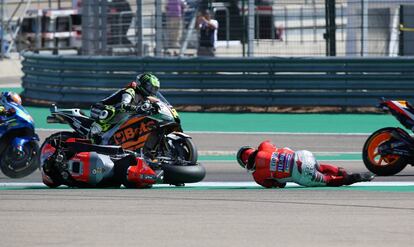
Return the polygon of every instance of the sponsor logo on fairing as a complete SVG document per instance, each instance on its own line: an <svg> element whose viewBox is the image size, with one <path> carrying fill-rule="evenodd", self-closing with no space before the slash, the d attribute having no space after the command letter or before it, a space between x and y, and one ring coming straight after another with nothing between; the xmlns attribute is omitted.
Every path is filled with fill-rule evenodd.
<svg viewBox="0 0 414 247"><path fill-rule="evenodd" d="M105 169L100 167L97 168L92 170L92 174L96 175L97 174L101 174L105 172Z"/></svg>

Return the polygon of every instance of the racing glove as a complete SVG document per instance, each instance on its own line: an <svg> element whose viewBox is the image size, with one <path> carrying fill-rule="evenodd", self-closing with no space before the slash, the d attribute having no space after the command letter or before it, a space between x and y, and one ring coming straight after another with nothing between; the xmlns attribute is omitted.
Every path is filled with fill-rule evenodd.
<svg viewBox="0 0 414 247"><path fill-rule="evenodd" d="M1 106L0 107L0 115L5 115L6 114L6 110L5 107Z"/></svg>

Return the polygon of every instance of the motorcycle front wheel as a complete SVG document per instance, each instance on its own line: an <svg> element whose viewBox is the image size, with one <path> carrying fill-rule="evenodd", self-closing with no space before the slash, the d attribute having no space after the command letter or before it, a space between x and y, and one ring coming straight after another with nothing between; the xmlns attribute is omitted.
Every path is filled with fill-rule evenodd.
<svg viewBox="0 0 414 247"><path fill-rule="evenodd" d="M39 166L38 158L39 146L37 141L30 141L23 146L23 152L19 152L11 145L8 146L3 153L0 158L0 168L4 175L11 178L20 178L25 177L29 175L35 171Z"/></svg>
<svg viewBox="0 0 414 247"><path fill-rule="evenodd" d="M177 139L172 139L168 140L168 144L170 148L171 152L173 158L176 158L185 161L189 163L196 163L198 159L198 153L197 148L191 138L186 138L181 136Z"/></svg>
<svg viewBox="0 0 414 247"><path fill-rule="evenodd" d="M364 145L363 150L363 161L368 170L379 176L389 176L397 174L405 168L408 162L406 158L402 156L394 154L380 155L378 151L378 147L385 142L391 140L392 136L391 135L392 131L396 128L389 127L378 130L372 134L367 140Z"/></svg>

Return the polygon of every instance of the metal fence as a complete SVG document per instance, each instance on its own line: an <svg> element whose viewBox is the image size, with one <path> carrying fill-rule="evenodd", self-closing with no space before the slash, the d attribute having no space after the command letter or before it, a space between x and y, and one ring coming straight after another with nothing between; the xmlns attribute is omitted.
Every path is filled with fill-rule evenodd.
<svg viewBox="0 0 414 247"><path fill-rule="evenodd" d="M98 54L129 54L155 56L196 56L199 37L197 22L201 10L207 8L212 12L219 25L216 46L216 57L231 56L328 56L393 56L414 54L414 50L409 44L414 41L414 11L411 7L412 0L225 0L187 0L184 8L178 19L170 16L168 8L170 2L179 2L176 0L140 0L129 1L123 11L95 11L96 14L108 13L105 24L100 26L89 25L94 28L100 28L107 31L107 44ZM84 0L84 9L87 3L106 2L103 0ZM102 42L101 36L95 36L97 42Z"/></svg>
<svg viewBox="0 0 414 247"><path fill-rule="evenodd" d="M199 35L198 22L201 10L209 9L219 24L217 38L215 56L220 57L230 56L234 57L251 56L257 57L268 56L391 56L414 55L414 48L411 44L414 40L414 9L412 0L62 0L57 1L39 0L24 1L14 0L1 0L0 4L5 11L0 11L1 29L6 31L7 40L25 37L19 27L29 17L24 13L27 9L74 8L81 17L82 24L76 23L67 24L65 20L57 20L50 25L56 25L52 33L36 33L36 45L28 46L19 49L36 49L43 48L40 36L49 36L56 40L50 48L62 49L66 46L79 49L85 55L113 55L164 56L196 56L199 43ZM82 42L65 45L59 42L63 34L58 31L60 24L70 27L69 38L80 34ZM182 1L184 5L181 12L177 5Z"/></svg>

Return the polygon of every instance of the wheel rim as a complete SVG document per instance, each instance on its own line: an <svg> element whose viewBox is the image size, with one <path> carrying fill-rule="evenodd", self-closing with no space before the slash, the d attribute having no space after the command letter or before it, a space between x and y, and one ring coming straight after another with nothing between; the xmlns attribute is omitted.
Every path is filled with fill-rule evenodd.
<svg viewBox="0 0 414 247"><path fill-rule="evenodd" d="M179 159L184 160L189 160L190 156L190 151L185 142L181 141L173 141L170 145L173 150L172 152L174 156L175 156Z"/></svg>
<svg viewBox="0 0 414 247"><path fill-rule="evenodd" d="M4 159L3 161L8 168L16 172L20 172L31 166L31 160L34 155L36 155L35 150L29 145L25 145L23 148L23 155L21 155L17 154L13 147L9 146L6 152L7 155L3 155Z"/></svg>
<svg viewBox="0 0 414 247"><path fill-rule="evenodd" d="M391 139L391 134L388 132L383 132L372 138L367 150L368 152L368 157L371 163L376 166L386 166L395 164L400 158L400 155L390 154L382 156L378 153L378 146L379 146L383 143Z"/></svg>

